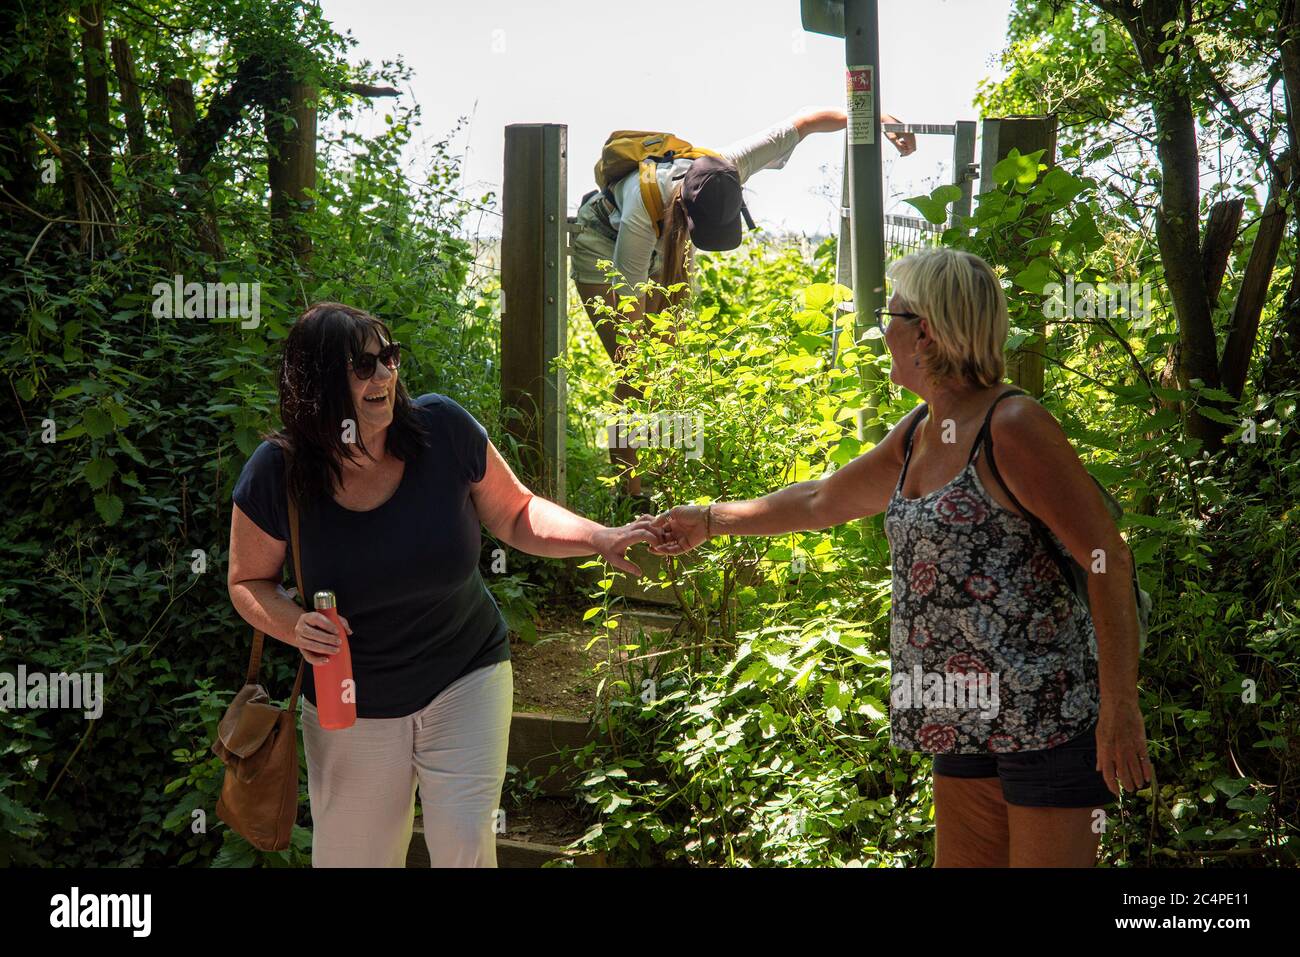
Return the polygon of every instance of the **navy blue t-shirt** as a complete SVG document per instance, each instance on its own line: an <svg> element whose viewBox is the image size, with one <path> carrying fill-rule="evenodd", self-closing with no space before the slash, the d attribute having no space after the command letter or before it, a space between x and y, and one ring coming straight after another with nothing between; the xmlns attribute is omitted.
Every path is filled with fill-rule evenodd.
<svg viewBox="0 0 1300 957"><path fill-rule="evenodd" d="M488 436L481 423L451 398L431 392L412 403L427 427L429 446L406 463L399 486L388 501L371 511L349 511L331 498L300 510L300 544L308 608L315 590L333 590L339 611L354 629L348 638L354 674L358 717L377 718L405 717L422 709L456 679L476 669L510 659L506 623L480 572L481 530L469 485L485 476ZM280 448L264 440L246 463L232 494L235 502L265 533L288 543L289 535L283 454ZM303 693L315 706L314 668L305 667Z"/></svg>

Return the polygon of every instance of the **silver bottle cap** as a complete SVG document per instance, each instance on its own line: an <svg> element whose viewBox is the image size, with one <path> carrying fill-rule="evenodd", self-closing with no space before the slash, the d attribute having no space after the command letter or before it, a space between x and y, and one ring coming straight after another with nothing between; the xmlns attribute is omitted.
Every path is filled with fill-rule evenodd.
<svg viewBox="0 0 1300 957"><path fill-rule="evenodd" d="M336 601L335 594L331 591L327 590L317 591L314 595L314 606L316 610L323 610L336 607Z"/></svg>

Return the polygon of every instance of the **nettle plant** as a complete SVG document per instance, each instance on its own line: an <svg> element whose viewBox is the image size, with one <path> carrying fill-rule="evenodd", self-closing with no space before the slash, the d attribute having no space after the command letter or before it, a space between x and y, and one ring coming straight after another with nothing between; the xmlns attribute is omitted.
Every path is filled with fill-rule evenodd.
<svg viewBox="0 0 1300 957"><path fill-rule="evenodd" d="M593 427L609 436L612 424L624 430L621 439L638 448L638 466L657 508L758 497L791 483L816 478L848 462L862 450L854 426L864 395L857 367L864 352L842 328L838 363L830 363L831 313L849 290L826 283L812 283L782 296L726 312L716 303L697 309L685 303L646 316L647 334L632 336L620 330L627 358L627 375L645 394L621 407L611 400L588 417ZM762 538L714 539L680 560L664 560L649 584L676 597L692 644L731 643L739 629L758 623L793 602L854 601L843 589L849 581L861 592L863 559L879 558L877 535L855 524L829 530ZM678 291L646 283L646 289L669 296ZM620 306L630 309L630 296Z"/></svg>
<svg viewBox="0 0 1300 957"><path fill-rule="evenodd" d="M624 864L715 866L922 866L930 863L929 757L890 749L885 703L889 694L889 663L870 628L822 613L795 624L773 624L742 632L734 655L718 671L694 671L685 661L663 673L650 694L617 704L617 752L588 747L578 760L587 773L581 787L601 818L577 843Z"/></svg>

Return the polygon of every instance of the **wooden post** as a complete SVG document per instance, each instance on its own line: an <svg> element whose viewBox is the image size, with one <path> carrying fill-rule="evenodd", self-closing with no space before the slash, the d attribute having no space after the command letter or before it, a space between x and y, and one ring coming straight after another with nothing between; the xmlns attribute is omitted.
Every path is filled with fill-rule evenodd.
<svg viewBox="0 0 1300 957"><path fill-rule="evenodd" d="M1044 150L1041 162L1051 169L1056 163L1057 118L1055 114L1036 116L984 119L982 127L981 172L981 193L994 188L992 176L994 167L1014 148L1022 155ZM1042 397L1044 385L1043 335L1045 328L1045 317L1040 317L1034 324L1033 328L1039 340L1036 344L1020 347L1007 362L1007 374L1017 386L1036 397Z"/></svg>
<svg viewBox="0 0 1300 957"><path fill-rule="evenodd" d="M554 361L565 352L567 337L566 233L567 229L567 126L560 124L513 124L506 126L502 208L501 274L503 307L501 341L502 408L505 426L519 444L519 473L535 492L562 505L566 500L566 404L564 370L554 368Z"/></svg>

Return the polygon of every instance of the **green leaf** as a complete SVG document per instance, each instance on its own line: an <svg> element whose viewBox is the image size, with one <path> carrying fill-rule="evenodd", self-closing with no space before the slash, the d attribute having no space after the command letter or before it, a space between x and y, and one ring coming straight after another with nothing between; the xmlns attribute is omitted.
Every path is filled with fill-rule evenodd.
<svg viewBox="0 0 1300 957"><path fill-rule="evenodd" d="M125 428L130 422L130 414L125 408L115 401L110 400L106 402L106 408L115 425L119 428Z"/></svg>
<svg viewBox="0 0 1300 957"><path fill-rule="evenodd" d="M1225 776L1220 776L1212 782L1213 786L1220 791L1230 797L1235 797L1250 786L1250 782L1242 778L1232 778Z"/></svg>
<svg viewBox="0 0 1300 957"><path fill-rule="evenodd" d="M1212 406L1204 405L1199 405L1196 410L1199 415L1205 418L1218 423L1233 427L1239 426L1241 424L1240 420L1225 414Z"/></svg>
<svg viewBox="0 0 1300 957"><path fill-rule="evenodd" d="M1239 400L1231 395L1220 389L1216 388L1201 388L1197 390L1199 397L1207 399L1217 402L1227 403L1235 406Z"/></svg>
<svg viewBox="0 0 1300 957"><path fill-rule="evenodd" d="M1051 261L1045 257L1036 257L1022 270L1014 278L1015 284L1035 294L1041 294L1044 288L1052 276Z"/></svg>
<svg viewBox="0 0 1300 957"><path fill-rule="evenodd" d="M1043 183L1060 202L1067 202L1075 196L1085 188L1083 181L1059 167L1052 167L1043 178Z"/></svg>
<svg viewBox="0 0 1300 957"><path fill-rule="evenodd" d="M148 462L134 445L123 434L119 433L115 437L119 448L123 451L135 461L142 465L148 465Z"/></svg>
<svg viewBox="0 0 1300 957"><path fill-rule="evenodd" d="M92 406L83 413L82 423L87 434L94 438L102 438L114 430L113 421L109 414L97 406Z"/></svg>
<svg viewBox="0 0 1300 957"><path fill-rule="evenodd" d="M258 433L255 429L244 427L236 430L235 437L235 443L237 447L246 457L251 456L256 450L261 440Z"/></svg>
<svg viewBox="0 0 1300 957"><path fill-rule="evenodd" d="M92 460L87 463L83 471L84 476L92 489L100 489L105 485L116 470L116 466L111 459L101 457Z"/></svg>
<svg viewBox="0 0 1300 957"><path fill-rule="evenodd" d="M115 525L121 518L124 509L123 502L115 494L101 493L94 497L95 509L107 525Z"/></svg>
<svg viewBox="0 0 1300 957"><path fill-rule="evenodd" d="M834 449L828 457L830 462L837 466L843 466L860 454L863 445L856 437L846 436L839 441Z"/></svg>
<svg viewBox="0 0 1300 957"><path fill-rule="evenodd" d="M952 184L947 184L937 187L931 194L931 198L941 203L948 204L961 199L963 194L961 188Z"/></svg>
<svg viewBox="0 0 1300 957"><path fill-rule="evenodd" d="M928 222L935 224L942 224L946 222L947 218L946 204L927 196L916 196L905 199L905 202L917 209Z"/></svg>
<svg viewBox="0 0 1300 957"><path fill-rule="evenodd" d="M804 288L803 297L807 308L811 310L819 310L832 301L834 294L834 288L832 284L826 283L814 283Z"/></svg>

